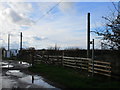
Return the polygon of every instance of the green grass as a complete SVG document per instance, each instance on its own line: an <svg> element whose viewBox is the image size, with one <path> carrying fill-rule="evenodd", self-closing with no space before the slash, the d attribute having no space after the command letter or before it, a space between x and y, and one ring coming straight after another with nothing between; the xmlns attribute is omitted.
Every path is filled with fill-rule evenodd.
<svg viewBox="0 0 120 90"><path fill-rule="evenodd" d="M29 70L33 72L38 73L49 80L61 85L67 88L120 88L120 82L108 80L105 79L107 78L100 79L102 78L91 77L87 77L87 74L85 73L81 73L83 72L78 71L68 68L59 66L51 65L43 64L44 63L40 64L36 64L34 67L30 67Z"/></svg>

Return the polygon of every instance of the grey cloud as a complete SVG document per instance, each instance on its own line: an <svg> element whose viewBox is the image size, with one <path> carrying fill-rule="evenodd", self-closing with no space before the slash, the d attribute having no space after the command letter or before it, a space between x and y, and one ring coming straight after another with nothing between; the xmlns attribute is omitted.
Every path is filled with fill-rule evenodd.
<svg viewBox="0 0 120 90"><path fill-rule="evenodd" d="M10 19L13 23L21 25L25 26L24 25L26 26L27 24L27 26L30 25L34 24L34 22L30 19L29 19L26 17L24 17L26 16L20 13L17 13L13 10L11 8L7 8L4 12L4 13L8 19Z"/></svg>

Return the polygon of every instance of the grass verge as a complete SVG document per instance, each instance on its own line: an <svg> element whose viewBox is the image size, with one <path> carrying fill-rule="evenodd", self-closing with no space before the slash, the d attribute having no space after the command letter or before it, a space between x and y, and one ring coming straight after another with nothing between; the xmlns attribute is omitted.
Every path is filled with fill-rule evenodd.
<svg viewBox="0 0 120 90"><path fill-rule="evenodd" d="M112 81L105 78L100 79L102 78L90 77L88 77L86 73L83 73L79 71L79 72L73 69L68 68L60 66L51 65L40 63L42 64L37 64L33 67L29 67L28 69L33 72L36 73L38 73L47 79L60 85L61 85L66 88L120 88L120 82L116 81Z"/></svg>

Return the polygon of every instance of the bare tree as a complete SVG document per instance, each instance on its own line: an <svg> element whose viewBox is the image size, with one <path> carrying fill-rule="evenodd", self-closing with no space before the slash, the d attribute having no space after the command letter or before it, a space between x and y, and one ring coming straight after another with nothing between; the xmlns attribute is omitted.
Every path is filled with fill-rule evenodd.
<svg viewBox="0 0 120 90"><path fill-rule="evenodd" d="M94 31L92 32L95 32L97 35L102 36L103 36L102 40L105 41L102 43L111 49L115 49L120 50L120 3L119 1L118 6L117 8L116 5L113 3L115 10L116 11L112 12L111 16L103 16L102 18L106 21L107 21L105 24L105 28L103 29L97 29Z"/></svg>

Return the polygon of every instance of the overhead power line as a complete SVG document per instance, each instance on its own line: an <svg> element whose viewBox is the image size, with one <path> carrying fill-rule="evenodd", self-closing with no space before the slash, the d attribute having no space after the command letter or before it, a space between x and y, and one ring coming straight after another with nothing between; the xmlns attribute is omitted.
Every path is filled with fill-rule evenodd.
<svg viewBox="0 0 120 90"><path fill-rule="evenodd" d="M37 20L34 22L36 23L48 14L55 8L62 2L62 0L59 2L51 8L43 15Z"/></svg>

